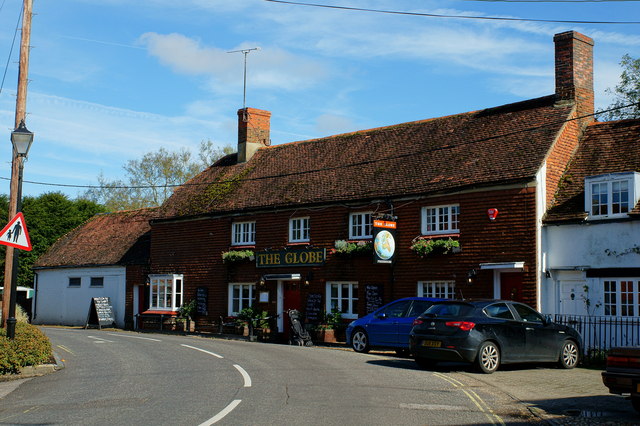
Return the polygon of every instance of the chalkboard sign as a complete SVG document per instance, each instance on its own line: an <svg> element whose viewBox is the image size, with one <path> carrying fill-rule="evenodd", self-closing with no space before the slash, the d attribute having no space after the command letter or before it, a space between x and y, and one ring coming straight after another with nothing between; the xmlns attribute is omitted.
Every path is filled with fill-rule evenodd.
<svg viewBox="0 0 640 426"><path fill-rule="evenodd" d="M115 321L113 309L109 297L93 297L91 301L85 329L91 325L96 326L100 329L104 326L115 326Z"/></svg>
<svg viewBox="0 0 640 426"><path fill-rule="evenodd" d="M208 315L208 289L205 287L196 287L196 297L197 309L196 311L198 315Z"/></svg>
<svg viewBox="0 0 640 426"><path fill-rule="evenodd" d="M322 319L321 314L323 313L322 298L322 294L318 293L311 293L307 295L306 312L305 310L307 322L318 322Z"/></svg>
<svg viewBox="0 0 640 426"><path fill-rule="evenodd" d="M366 313L368 314L373 312L381 307L383 303L383 286L376 284L369 284L365 286L365 293Z"/></svg>

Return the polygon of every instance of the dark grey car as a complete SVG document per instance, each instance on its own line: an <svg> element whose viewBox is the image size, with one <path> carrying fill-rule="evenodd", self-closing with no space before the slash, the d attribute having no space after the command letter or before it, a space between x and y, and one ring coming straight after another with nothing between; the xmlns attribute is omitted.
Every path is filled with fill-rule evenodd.
<svg viewBox="0 0 640 426"><path fill-rule="evenodd" d="M410 351L419 365L426 367L441 361L473 362L481 372L491 373L497 370L500 364L528 362L557 362L562 368L572 368L577 365L581 354L582 340L578 332L570 327L554 323L527 305L513 301L499 300L487 301L459 301L437 302L414 321L414 326L410 334Z"/></svg>

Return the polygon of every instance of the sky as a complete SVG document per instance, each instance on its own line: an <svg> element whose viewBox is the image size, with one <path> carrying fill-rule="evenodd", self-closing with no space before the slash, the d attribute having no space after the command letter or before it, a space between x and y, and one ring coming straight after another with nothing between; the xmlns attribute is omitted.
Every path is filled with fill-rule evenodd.
<svg viewBox="0 0 640 426"><path fill-rule="evenodd" d="M229 51L258 48L247 54L246 106L270 111L272 145L448 115L497 106L554 93L554 33L575 30L594 38L596 108L605 108L613 99L606 89L616 87L621 71L619 63L624 54L640 57L640 25L548 22L543 21L640 21L640 1L549 1L545 2L409 0L302 0L298 2L364 9L469 17L473 18L445 18L316 7L259 0L34 0L26 125L36 136L24 169L24 196L59 191L73 198L81 195L103 175L108 180L123 179L125 163L162 148L173 151L185 148L197 154L201 141L211 141L218 147L237 145L237 110L243 107L243 54ZM14 126L20 32L10 53L23 0L0 0L0 67L4 75L0 97L0 129L5 129L5 143L0 144L0 195L9 193L11 152L10 133ZM522 20L475 19L479 17L517 18Z"/></svg>

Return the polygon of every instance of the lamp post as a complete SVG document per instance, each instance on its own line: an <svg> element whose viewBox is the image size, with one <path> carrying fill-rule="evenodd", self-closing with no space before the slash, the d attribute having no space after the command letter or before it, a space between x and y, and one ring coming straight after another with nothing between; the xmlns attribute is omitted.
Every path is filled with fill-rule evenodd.
<svg viewBox="0 0 640 426"><path fill-rule="evenodd" d="M16 198L17 202L16 207L16 214L21 212L22 204L23 163L27 156L35 135L27 129L24 120L21 120L20 124L11 134L11 139L13 147L13 161L18 162L17 193ZM9 296L9 306L8 317L6 321L6 334L9 339L15 339L15 327L17 321L15 317L16 303L16 296L18 273L18 266L19 250L14 250L10 289Z"/></svg>

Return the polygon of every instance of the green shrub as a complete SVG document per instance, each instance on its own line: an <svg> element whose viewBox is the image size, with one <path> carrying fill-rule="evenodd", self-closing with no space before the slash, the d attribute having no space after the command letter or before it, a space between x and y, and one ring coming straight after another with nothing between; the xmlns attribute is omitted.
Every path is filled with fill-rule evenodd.
<svg viewBox="0 0 640 426"><path fill-rule="evenodd" d="M30 324L22 322L16 323L15 338L11 341L6 336L6 329L0 329L0 374L18 374L20 367L38 365L44 363L51 362L53 357L51 343L45 334L38 328Z"/></svg>

